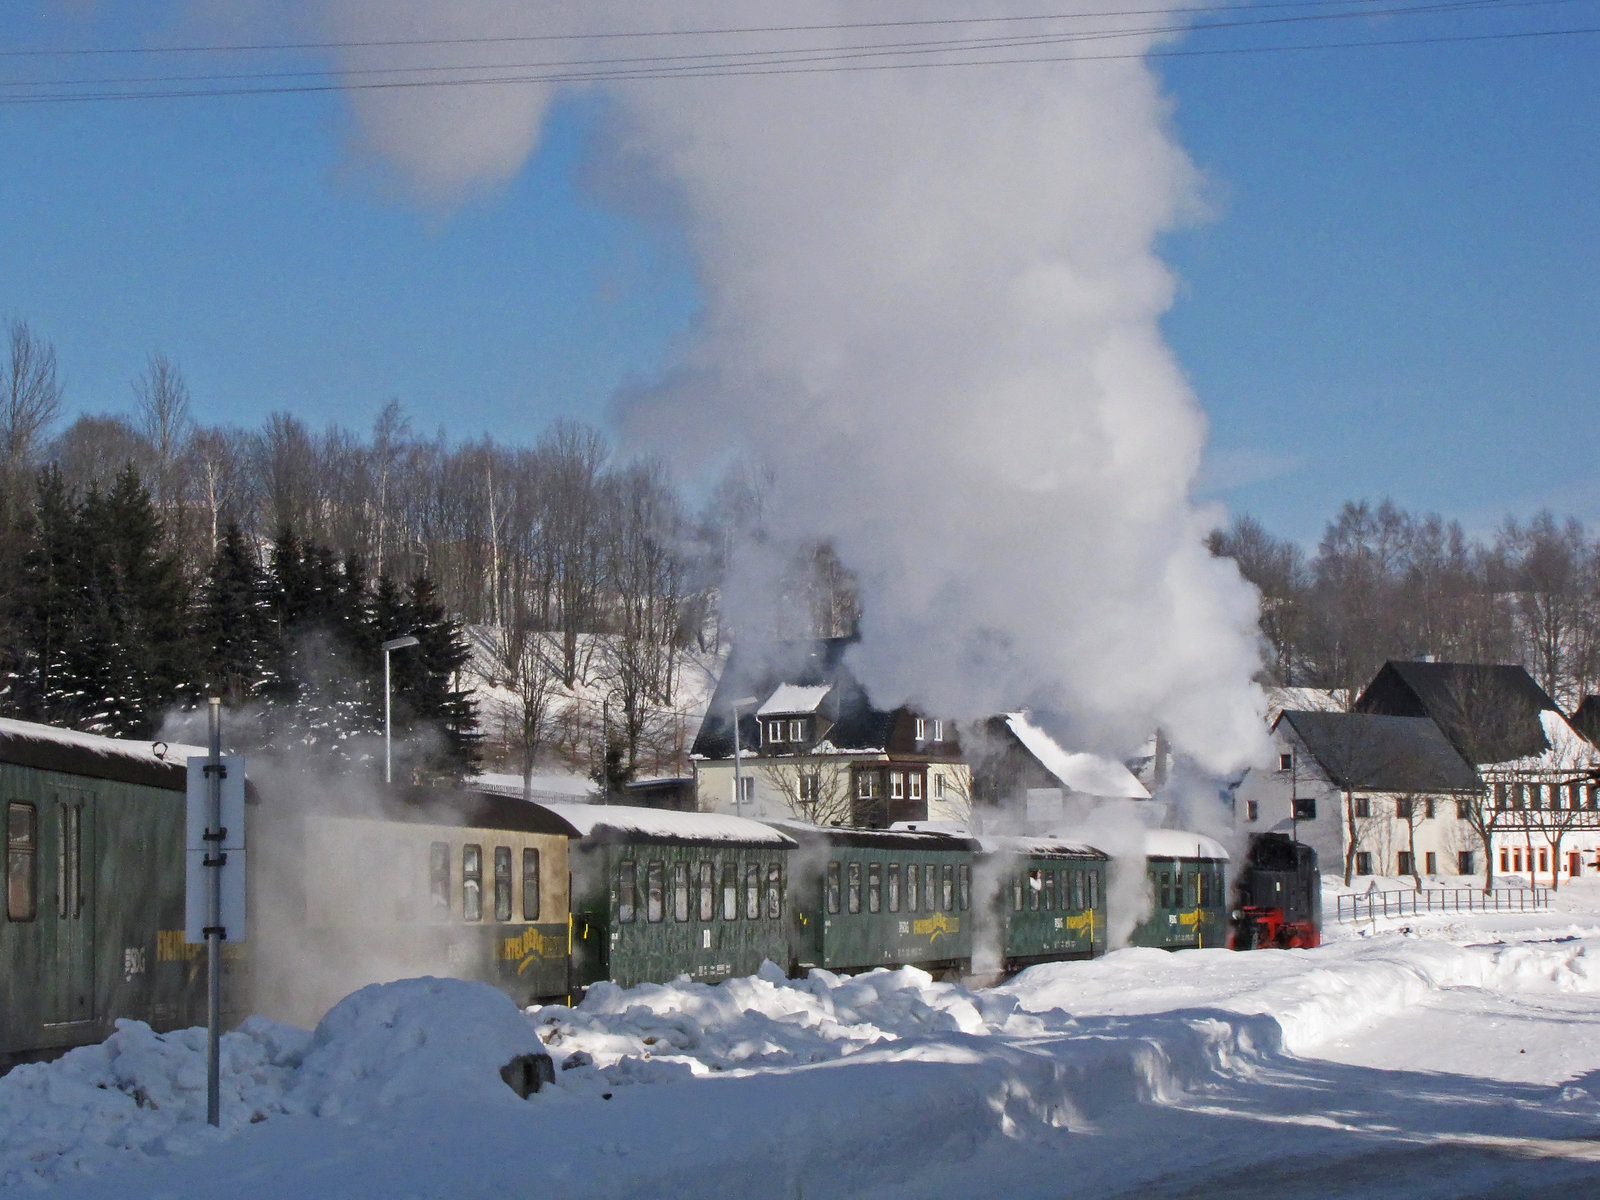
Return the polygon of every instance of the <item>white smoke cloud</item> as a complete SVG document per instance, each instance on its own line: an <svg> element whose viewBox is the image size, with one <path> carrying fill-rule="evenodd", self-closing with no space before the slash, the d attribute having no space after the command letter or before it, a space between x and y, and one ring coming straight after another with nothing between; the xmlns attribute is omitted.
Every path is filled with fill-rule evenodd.
<svg viewBox="0 0 1600 1200"><path fill-rule="evenodd" d="M1264 750L1254 691L1256 596L1228 563L1210 559L1200 539L1213 520L1190 500L1205 435L1205 418L1158 330L1175 285L1154 251L1158 237L1197 211L1198 175L1171 135L1168 100L1142 60L613 84L610 142L597 152L674 190L699 270L705 306L697 337L669 381L623 405L631 436L703 461L719 455L770 468L769 528L795 543L825 537L860 577L866 620L852 666L880 705L906 700L955 718L1031 706L1076 745L1127 753L1160 723L1177 749L1211 771L1228 771ZM360 93L353 100L370 145L436 193L506 177L531 150L550 94L543 85ZM345 37L438 36L794 23L792 8L692 2L659 9L541 4L326 0L328 27ZM460 62L599 53L596 46L465 48ZM896 1L873 6L871 20L956 15L963 6ZM809 4L806 23L863 20L858 6ZM606 54L637 52L634 42L602 42ZM985 15L1030 11L998 0ZM350 51L349 65L365 65L372 51ZM1115 49L1148 47L1154 33Z"/></svg>

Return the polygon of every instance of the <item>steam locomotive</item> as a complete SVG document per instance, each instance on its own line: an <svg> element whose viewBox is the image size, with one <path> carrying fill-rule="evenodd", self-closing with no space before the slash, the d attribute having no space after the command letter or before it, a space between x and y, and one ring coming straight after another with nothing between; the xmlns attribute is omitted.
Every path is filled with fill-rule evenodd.
<svg viewBox="0 0 1600 1200"><path fill-rule="evenodd" d="M1317 857L1313 848L1279 833L1265 833L1252 838L1243 869L1239 872L1236 887L1240 902L1232 914L1232 947L1241 950L1261 948L1314 948L1321 943L1321 893Z"/></svg>

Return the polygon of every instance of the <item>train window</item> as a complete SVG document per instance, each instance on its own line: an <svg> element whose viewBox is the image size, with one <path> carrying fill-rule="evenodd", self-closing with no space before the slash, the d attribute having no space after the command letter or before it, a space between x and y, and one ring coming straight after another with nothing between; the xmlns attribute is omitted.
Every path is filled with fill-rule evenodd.
<svg viewBox="0 0 1600 1200"><path fill-rule="evenodd" d="M846 896L848 912L853 914L861 912L861 864L857 862L846 863Z"/></svg>
<svg viewBox="0 0 1600 1200"><path fill-rule="evenodd" d="M462 853L462 896L463 918L467 921L480 921L482 917L482 847L477 844L465 844Z"/></svg>
<svg viewBox="0 0 1600 1200"><path fill-rule="evenodd" d="M1030 911L1036 911L1040 910L1043 887L1043 872L1035 868L1029 870L1027 879L1028 905Z"/></svg>
<svg viewBox="0 0 1600 1200"><path fill-rule="evenodd" d="M1083 880L1083 871L1073 868L1069 873L1070 877L1070 895L1068 905L1072 911L1082 911L1084 907Z"/></svg>
<svg viewBox="0 0 1600 1200"><path fill-rule="evenodd" d="M887 904L889 912L896 913L900 911L901 901L901 863L896 862L888 864L887 889Z"/></svg>
<svg viewBox="0 0 1600 1200"><path fill-rule="evenodd" d="M724 863L722 875L722 914L724 920L736 920L739 914L738 907L738 870L736 862Z"/></svg>
<svg viewBox="0 0 1600 1200"><path fill-rule="evenodd" d="M495 846L493 855L494 875L494 919L499 922L511 921L513 904L512 857L510 846Z"/></svg>
<svg viewBox="0 0 1600 1200"><path fill-rule="evenodd" d="M970 866L966 864L960 864L957 869L959 908L963 911L970 909L970 895L971 891L970 878Z"/></svg>
<svg viewBox="0 0 1600 1200"><path fill-rule="evenodd" d="M1168 909L1172 908L1171 880L1170 873L1162 870L1158 875L1159 894L1158 899L1158 906L1163 909Z"/></svg>
<svg viewBox="0 0 1600 1200"><path fill-rule="evenodd" d="M82 804L61 803L57 809L59 833L58 848L58 916L63 919L80 917L82 913L82 849L81 842Z"/></svg>
<svg viewBox="0 0 1600 1200"><path fill-rule="evenodd" d="M917 864L911 863L906 865L906 909L910 912L918 912L919 904L919 868Z"/></svg>
<svg viewBox="0 0 1600 1200"><path fill-rule="evenodd" d="M715 906L714 867L711 861L701 861L698 867L698 885L699 893L698 916L700 921L709 922L715 918Z"/></svg>
<svg viewBox="0 0 1600 1200"><path fill-rule="evenodd" d="M758 863L747 863L745 869L745 918L755 921L761 917L761 871Z"/></svg>
<svg viewBox="0 0 1600 1200"><path fill-rule="evenodd" d="M449 917L451 906L451 870L450 847L446 842L433 842L430 846L430 914L433 920L443 920Z"/></svg>
<svg viewBox="0 0 1600 1200"><path fill-rule="evenodd" d="M935 864L930 863L924 865L923 876L923 909L931 913L937 910L937 895L938 887L937 878L938 870Z"/></svg>
<svg viewBox="0 0 1600 1200"><path fill-rule="evenodd" d="M660 860L647 863L646 882L646 907L647 923L659 923L664 919L665 911L664 895L665 881L664 865Z"/></svg>
<svg viewBox="0 0 1600 1200"><path fill-rule="evenodd" d="M869 913L878 913L882 911L882 890L883 880L882 863L874 862L868 865L867 876L867 904Z"/></svg>
<svg viewBox="0 0 1600 1200"><path fill-rule="evenodd" d="M826 908L829 913L838 913L841 909L841 869L838 861L830 861L827 866L826 873Z"/></svg>
<svg viewBox="0 0 1600 1200"><path fill-rule="evenodd" d="M522 913L524 920L533 921L539 918L541 909L540 894L540 867L539 850L532 848L524 848L522 854Z"/></svg>
<svg viewBox="0 0 1600 1200"><path fill-rule="evenodd" d="M1014 879L1012 887L1012 909L1016 912L1023 912L1024 902L1023 897L1026 886L1025 877L1019 876Z"/></svg>
<svg viewBox="0 0 1600 1200"><path fill-rule="evenodd" d="M954 909L954 864L947 864L943 867L942 910L948 912Z"/></svg>
<svg viewBox="0 0 1600 1200"><path fill-rule="evenodd" d="M1055 910L1056 902L1057 874L1055 870L1045 870L1043 874L1043 882L1041 902L1041 908L1046 911Z"/></svg>
<svg viewBox="0 0 1600 1200"><path fill-rule="evenodd" d="M673 863L673 905L674 921L687 922L690 917L690 863L681 861Z"/></svg>
<svg viewBox="0 0 1600 1200"><path fill-rule="evenodd" d="M1200 905L1199 891L1199 873L1187 875L1186 881L1187 907L1194 908Z"/></svg>
<svg viewBox="0 0 1600 1200"><path fill-rule="evenodd" d="M767 916L772 919L782 918L783 889L782 884L782 866L778 863L768 864L767 873Z"/></svg>
<svg viewBox="0 0 1600 1200"><path fill-rule="evenodd" d="M1088 872L1087 887L1087 905L1091 910L1099 907L1099 887L1100 877L1098 871L1092 869Z"/></svg>
<svg viewBox="0 0 1600 1200"><path fill-rule="evenodd" d="M36 917L37 899L37 808L32 804L13 802L7 805L6 834L6 872L7 914L9 920L19 922L33 921Z"/></svg>
<svg viewBox="0 0 1600 1200"><path fill-rule="evenodd" d="M636 916L636 864L631 861L621 861L618 868L618 894L617 917L619 923L632 923Z"/></svg>

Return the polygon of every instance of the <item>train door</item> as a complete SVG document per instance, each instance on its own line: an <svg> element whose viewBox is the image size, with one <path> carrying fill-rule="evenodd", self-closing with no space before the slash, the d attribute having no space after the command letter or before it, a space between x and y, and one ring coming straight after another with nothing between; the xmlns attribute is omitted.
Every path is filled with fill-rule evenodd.
<svg viewBox="0 0 1600 1200"><path fill-rule="evenodd" d="M50 927L44 941L42 1020L46 1028L90 1022L95 1019L94 958L94 799L91 793L65 789L53 792L40 821L41 863L54 886L44 889L38 919Z"/></svg>

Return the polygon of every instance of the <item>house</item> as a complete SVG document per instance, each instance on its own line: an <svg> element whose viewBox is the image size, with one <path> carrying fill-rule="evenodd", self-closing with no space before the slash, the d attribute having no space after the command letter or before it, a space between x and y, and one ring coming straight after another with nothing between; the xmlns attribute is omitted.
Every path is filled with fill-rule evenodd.
<svg viewBox="0 0 1600 1200"><path fill-rule="evenodd" d="M1521 665L1392 661L1385 664L1355 703L1358 712L1430 717L1483 778L1486 817L1493 832L1495 868L1502 872L1548 878L1553 882L1600 869L1600 749L1573 724Z"/></svg>
<svg viewBox="0 0 1600 1200"><path fill-rule="evenodd" d="M1466 817L1471 799L1481 794L1482 780L1434 721L1425 716L1396 716L1368 713L1285 710L1272 725L1273 761L1267 769L1249 769L1234 793L1236 827L1250 833L1283 832L1314 848L1325 873L1341 873L1352 840L1356 875L1470 875L1481 869L1481 845Z"/></svg>
<svg viewBox="0 0 1600 1200"><path fill-rule="evenodd" d="M999 814L1003 823L1019 830L1052 831L1085 806L1107 800L1150 801L1151 793L1126 765L1091 753L1067 751L1024 711L992 717L964 738L972 772L972 791L978 824L985 824L990 813Z"/></svg>
<svg viewBox="0 0 1600 1200"><path fill-rule="evenodd" d="M762 819L798 817L817 824L883 828L898 821L964 820L970 808L971 783L953 722L902 707L887 711L874 707L844 662L853 637L738 646L731 653L691 750L699 810L709 812L733 812Z"/></svg>

